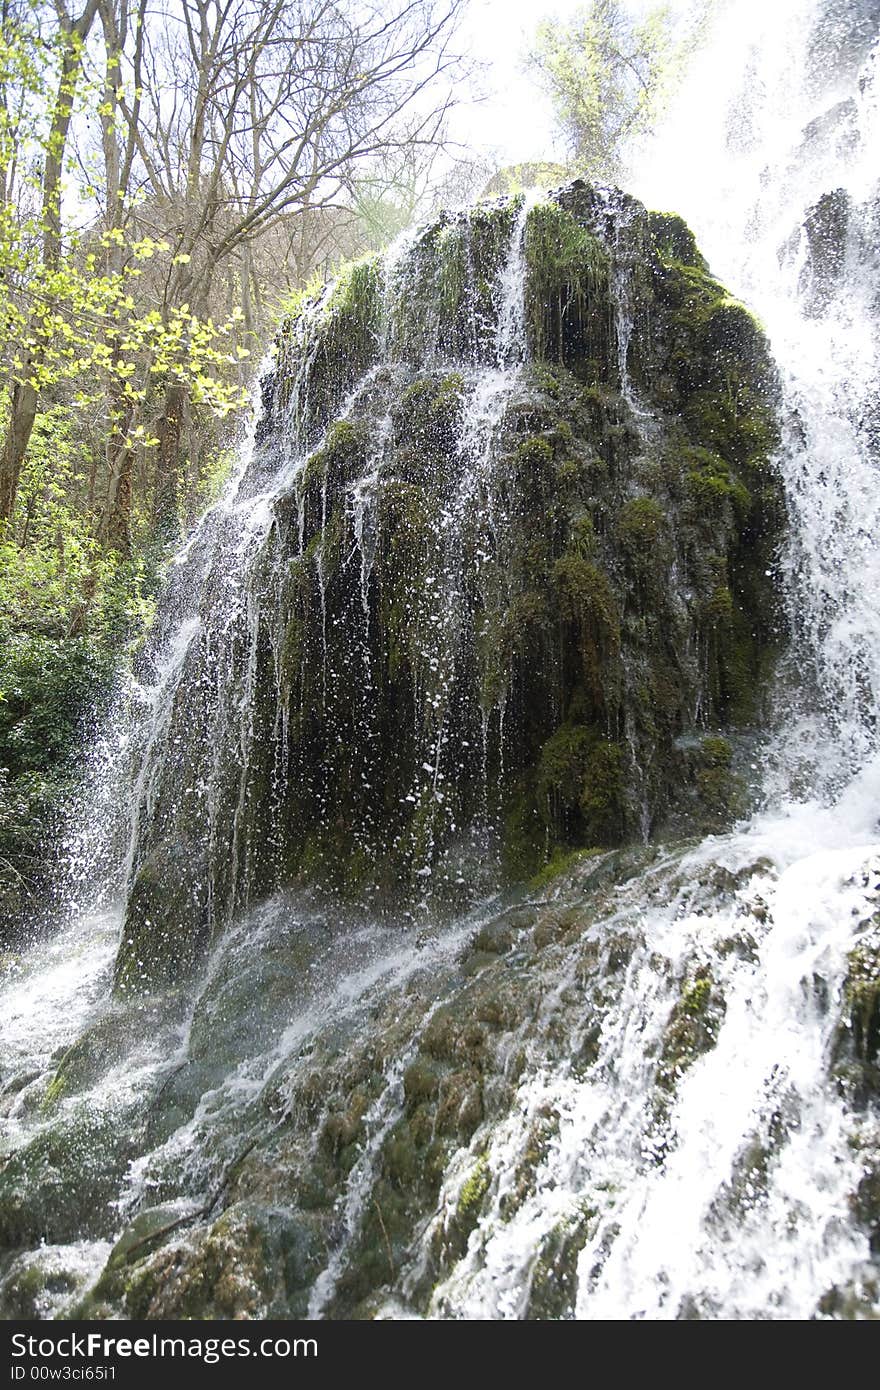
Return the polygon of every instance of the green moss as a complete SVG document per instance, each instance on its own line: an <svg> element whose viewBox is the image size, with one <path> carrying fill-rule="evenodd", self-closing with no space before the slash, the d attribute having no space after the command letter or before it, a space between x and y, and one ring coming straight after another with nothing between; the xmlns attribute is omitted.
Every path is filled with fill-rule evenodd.
<svg viewBox="0 0 880 1390"><path fill-rule="evenodd" d="M619 842L625 831L625 791L623 751L619 745L602 739L593 746L586 761L579 802L584 824L585 838L593 844L607 845Z"/></svg>
<svg viewBox="0 0 880 1390"><path fill-rule="evenodd" d="M502 866L507 879L514 882L527 881L533 877L548 860L548 834L546 820L539 807L531 776L522 775L507 795L502 850Z"/></svg>
<svg viewBox="0 0 880 1390"><path fill-rule="evenodd" d="M487 1158L484 1154L479 1159L461 1188L456 1208L456 1216L462 1225L476 1225L480 1208L491 1184L491 1172Z"/></svg>
<svg viewBox="0 0 880 1390"><path fill-rule="evenodd" d="M503 202L491 204L478 203L469 210L467 217L470 236L470 250L477 277L485 281L493 280L506 256L512 231L523 202L522 195L517 194Z"/></svg>
<svg viewBox="0 0 880 1390"><path fill-rule="evenodd" d="M575 804L579 799L583 785L588 758L596 737L594 732L586 726L568 723L560 726L541 748L538 774L540 783L546 795L558 797L566 806Z"/></svg>
<svg viewBox="0 0 880 1390"><path fill-rule="evenodd" d="M183 838L161 844L138 866L130 886L121 942L115 965L114 988L121 995L138 996L159 987L174 985L189 976L200 960L208 935L203 848Z"/></svg>
<svg viewBox="0 0 880 1390"><path fill-rule="evenodd" d="M559 398L562 388L559 376L542 362L536 369L536 383L539 389L555 400Z"/></svg>
<svg viewBox="0 0 880 1390"><path fill-rule="evenodd" d="M47 1088L43 1098L42 1105L44 1109L51 1109L66 1093L68 1089L68 1082L63 1070L63 1061L61 1065Z"/></svg>
<svg viewBox="0 0 880 1390"><path fill-rule="evenodd" d="M400 404L401 429L433 453L441 454L452 445L466 387L461 373L455 372L439 378L432 376L418 377L403 393Z"/></svg>
<svg viewBox="0 0 880 1390"><path fill-rule="evenodd" d="M683 457L685 491L691 518L698 521L704 519L715 521L724 516L728 505L732 507L734 515L741 525L748 516L752 506L752 497L742 482L732 477L728 463L716 453L704 448L692 448L685 451Z"/></svg>
<svg viewBox="0 0 880 1390"><path fill-rule="evenodd" d="M620 640L620 624L616 598L607 574L595 564L584 558L580 547L566 552L553 566L552 576L558 595L562 616L568 619L587 623L603 631L615 645Z"/></svg>
<svg viewBox="0 0 880 1390"><path fill-rule="evenodd" d="M664 510L656 500L650 497L643 496L628 500L621 509L615 525L615 535L631 572L638 578L642 591L657 592L671 557L668 535L669 528Z"/></svg>
<svg viewBox="0 0 880 1390"><path fill-rule="evenodd" d="M718 585L713 590L703 607L704 616L711 627L728 624L732 619L734 611L734 601L730 589L725 585Z"/></svg>
<svg viewBox="0 0 880 1390"><path fill-rule="evenodd" d="M648 217L649 233L655 250L664 262L671 263L676 262L683 266L706 271L706 262L698 250L694 234L680 216L671 213L649 212Z"/></svg>
<svg viewBox="0 0 880 1390"><path fill-rule="evenodd" d="M113 1228L113 1202L138 1142L137 1115L102 1111L87 1099L55 1112L27 1142L6 1156L0 1172L0 1240L6 1250L46 1244L66 1244L86 1237L99 1238Z"/></svg>
<svg viewBox="0 0 880 1390"><path fill-rule="evenodd" d="M539 359L552 355L563 361L565 354L566 331L574 317L584 317L593 301L603 301L607 290L609 263L608 253L595 236L569 213L555 203L547 202L532 208L527 219L525 239L527 278L526 298L530 340L534 354Z"/></svg>
<svg viewBox="0 0 880 1390"><path fill-rule="evenodd" d="M554 457L553 447L544 437L534 436L522 442L517 448L516 455L518 462L527 468L545 477L549 477L549 470Z"/></svg>
<svg viewBox="0 0 880 1390"><path fill-rule="evenodd" d="M655 500L649 497L639 497L625 503L619 515L616 528L618 537L625 550L636 549L654 544L666 529L666 518L662 508Z"/></svg>
<svg viewBox="0 0 880 1390"><path fill-rule="evenodd" d="M681 1077L699 1056L710 1050L716 1042L726 1007L709 968L702 967L683 980L679 998L672 1011L665 1035L657 1072L657 1087L668 1093L673 1091Z"/></svg>
<svg viewBox="0 0 880 1390"><path fill-rule="evenodd" d="M431 414L435 417L442 416L447 419L456 417L461 408L465 387L464 379L461 373L453 372L444 377L440 382L435 392L430 406Z"/></svg>
<svg viewBox="0 0 880 1390"><path fill-rule="evenodd" d="M304 560L317 566L320 562L325 581L337 570L342 560L343 544L345 532L345 518L341 507L337 507L331 513L323 529L316 531L307 544L303 553Z"/></svg>
<svg viewBox="0 0 880 1390"><path fill-rule="evenodd" d="M668 306L675 340L671 361L676 374L681 411L694 443L721 455L729 464L764 471L780 439L775 409L778 387L764 335L754 316L699 267L672 262L655 277L659 299Z"/></svg>
<svg viewBox="0 0 880 1390"><path fill-rule="evenodd" d="M744 799L742 786L732 767L732 750L728 741L720 737L708 737L701 742L697 757L695 773L695 785L699 799L707 815L706 828L717 830L730 823L744 808Z"/></svg>
<svg viewBox="0 0 880 1390"><path fill-rule="evenodd" d="M328 429L320 448L307 460L300 484L301 490L323 485L325 479L332 479L335 485L346 482L356 472L368 443L367 427L362 423L344 419L334 422Z"/></svg>
<svg viewBox="0 0 880 1390"><path fill-rule="evenodd" d="M282 697L289 711L292 695L301 677L303 660L306 648L307 632L306 624L297 611L298 604L292 599L287 620L279 650L279 671ZM303 570L301 564L297 564L297 572Z"/></svg>
<svg viewBox="0 0 880 1390"><path fill-rule="evenodd" d="M577 1270L579 1255L596 1229L597 1212L584 1201L578 1209L556 1224L547 1236L542 1239L537 1257L531 1270L526 1320L565 1320L573 1318L578 1286Z"/></svg>
<svg viewBox="0 0 880 1390"><path fill-rule="evenodd" d="M705 1011L711 997L712 985L710 978L702 977L695 980L686 988L681 997L680 1006L683 1013L693 1018L702 1015Z"/></svg>
<svg viewBox="0 0 880 1390"><path fill-rule="evenodd" d="M598 553L598 540L594 523L592 517L589 513L582 513L571 523L568 545L569 551L582 560L593 561Z"/></svg>
<svg viewBox="0 0 880 1390"><path fill-rule="evenodd" d="M880 1060L880 922L875 921L871 929L848 955L848 971L844 988L844 1003L845 1015L851 1030L852 1049L858 1061L875 1074Z"/></svg>
<svg viewBox="0 0 880 1390"><path fill-rule="evenodd" d="M454 320L460 311L465 297L468 279L467 245L462 225L458 224L443 228L437 241L438 267L437 277L438 309L447 320Z"/></svg>
<svg viewBox="0 0 880 1390"><path fill-rule="evenodd" d="M365 434L365 429L363 425L359 426L350 420L339 420L330 427L326 434L321 452L327 459L340 458L346 458L356 449L363 445Z"/></svg>
<svg viewBox="0 0 880 1390"><path fill-rule="evenodd" d="M382 259L374 254L361 259L347 263L338 270L326 307L328 314L368 327L375 322L382 288Z"/></svg>
<svg viewBox="0 0 880 1390"><path fill-rule="evenodd" d="M535 892L542 892L553 885L557 880L565 876L583 862L594 858L603 852L601 848L589 848L570 850L557 849L545 865L529 882L529 889Z"/></svg>
<svg viewBox="0 0 880 1390"><path fill-rule="evenodd" d="M703 388L688 391L683 406L683 417L697 442L724 457L730 463L753 470L763 471L779 443L778 425L768 397L756 396L746 373L732 372L733 379L729 385L723 382Z"/></svg>
<svg viewBox="0 0 880 1390"><path fill-rule="evenodd" d="M538 771L538 784L543 798L550 808L550 827L556 839L561 834L593 846L617 843L624 830L625 812L624 760L622 751L618 745L601 738L592 726L569 722L560 726L542 747Z"/></svg>
<svg viewBox="0 0 880 1390"><path fill-rule="evenodd" d="M774 480L764 455L772 406L761 330L704 270L683 223L657 216L646 261L646 216L630 202L615 236L608 203L584 186L565 200L576 215L549 204L532 211L526 226L528 333L539 344L488 439L484 467L473 468L462 435L462 403L497 325L487 298L508 255L515 209L486 209L441 220L418 238L390 288L400 322L391 328L388 366L369 374L346 419L324 422L359 349L342 333L346 316L368 326L373 273L368 266L340 278L322 325L304 346L327 377L301 377L298 393L326 435L307 468L305 487L280 519L260 577L261 634L260 731L287 776L281 804L255 825L253 844L267 827L282 870L352 893L364 884L393 899L470 891L476 875L466 861L474 827L500 829L506 873L523 881L575 846L612 845L669 812L680 832L730 816L737 793L731 765L697 752L692 710L710 730L740 718L759 681L771 611L759 586L769 548L762 489ZM639 424L617 381L608 255L632 272L632 379L652 423ZM369 502L353 513L351 486L370 464ZM284 720L270 705L280 686ZM248 787L248 813L263 798ZM611 252L588 230L600 226ZM295 564L301 524L305 555Z"/></svg>

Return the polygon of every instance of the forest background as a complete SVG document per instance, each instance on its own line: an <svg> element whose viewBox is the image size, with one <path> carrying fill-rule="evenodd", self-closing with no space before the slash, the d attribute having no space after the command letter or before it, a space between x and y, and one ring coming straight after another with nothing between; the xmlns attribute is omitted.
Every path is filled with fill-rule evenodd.
<svg viewBox="0 0 880 1390"><path fill-rule="evenodd" d="M77 783L84 733L98 729L119 676L136 660L171 554L229 477L252 382L278 322L351 259L382 250L401 230L440 209L581 175L611 183L625 179L627 154L662 114L707 23L709 3L672 7L597 0L535 23L521 65L548 100L558 128L552 162L500 164L499 154L461 136L461 128L479 122L481 63L467 48L468 0L86 0L0 0L0 759L0 944L23 930L51 885L54 832Z"/></svg>

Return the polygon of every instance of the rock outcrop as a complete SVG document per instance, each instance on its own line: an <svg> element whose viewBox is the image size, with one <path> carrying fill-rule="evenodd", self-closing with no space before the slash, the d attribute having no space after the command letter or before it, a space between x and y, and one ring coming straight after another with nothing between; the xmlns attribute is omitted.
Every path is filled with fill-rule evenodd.
<svg viewBox="0 0 880 1390"><path fill-rule="evenodd" d="M198 615L148 753L119 979L126 988L179 977L238 910L280 885L304 880L372 904L461 902L502 879L523 880L571 848L642 842L662 831L718 829L742 808L730 732L755 722L768 663L779 637L772 565L784 511L772 457L777 441L774 373L759 325L710 275L687 228L675 215L651 214L626 195L577 183L532 206L514 197L440 219L384 258L357 263L281 328L253 460L225 538L201 563Z"/></svg>

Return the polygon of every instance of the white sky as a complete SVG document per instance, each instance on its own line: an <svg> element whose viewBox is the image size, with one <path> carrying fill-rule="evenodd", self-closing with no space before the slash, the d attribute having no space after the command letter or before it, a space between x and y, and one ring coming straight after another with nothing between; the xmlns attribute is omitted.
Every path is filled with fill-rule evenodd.
<svg viewBox="0 0 880 1390"><path fill-rule="evenodd" d="M472 0L461 31L471 56L487 66L480 82L486 100L458 112L453 124L454 137L478 150L498 152L500 164L561 159L564 153L554 130L551 106L534 80L523 73L523 59L539 22L548 18L566 18L583 5L583 0L494 0ZM630 9L644 10L645 0L630 0Z"/></svg>
<svg viewBox="0 0 880 1390"><path fill-rule="evenodd" d="M471 0L470 10L463 26L462 36L472 56L487 67L479 80L486 99L458 113L454 127L457 138L482 150L498 150L501 164L536 160L550 160L562 152L556 149L551 108L534 80L525 76L522 70L523 58L538 25L545 18L567 16L579 7L580 0L488 0Z"/></svg>

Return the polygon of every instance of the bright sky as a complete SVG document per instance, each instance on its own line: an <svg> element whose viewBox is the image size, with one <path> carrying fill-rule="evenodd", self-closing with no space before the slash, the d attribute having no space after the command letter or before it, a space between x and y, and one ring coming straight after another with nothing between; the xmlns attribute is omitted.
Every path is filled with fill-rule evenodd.
<svg viewBox="0 0 880 1390"><path fill-rule="evenodd" d="M481 153L497 156L497 166L530 161L564 161L565 153L554 125L552 109L535 79L524 72L524 59L539 23L549 18L567 19L585 4L585 0L471 0L460 32L471 56L484 67L480 86L485 98L477 105L463 105L451 123L453 138ZM695 15L706 8L707 0L665 0L664 7L675 25L684 25L686 31L694 22ZM658 0L624 0L624 6L639 18L658 7ZM717 9L738 4L741 0L715 0ZM778 0L764 0L771 8Z"/></svg>
<svg viewBox="0 0 880 1390"><path fill-rule="evenodd" d="M555 144L551 109L535 82L523 74L523 57L539 23L549 17L566 17L579 7L583 0L472 0L462 31L472 57L488 65L480 83L487 99L460 112L455 129L457 138L482 150L498 150L502 164L532 160L547 160L561 154Z"/></svg>
<svg viewBox="0 0 880 1390"><path fill-rule="evenodd" d="M567 18L584 5L584 0L472 0L461 32L472 56L486 66L481 84L486 100L461 112L454 127L455 138L479 150L498 152L500 164L561 159L565 156L554 128L551 106L534 79L525 75L523 61L538 25L547 18ZM627 7L637 14L651 8L651 0L628 0ZM671 0L670 11L687 11L692 0Z"/></svg>
<svg viewBox="0 0 880 1390"><path fill-rule="evenodd" d="M525 160L549 160L563 153L556 149L551 108L535 82L523 73L523 56L541 19L567 17L582 4L582 0L508 0L471 0L470 9L463 27L463 38L472 57L487 65L480 81L486 100L460 111L455 127L457 139L481 150L498 150L501 164L520 163Z"/></svg>

